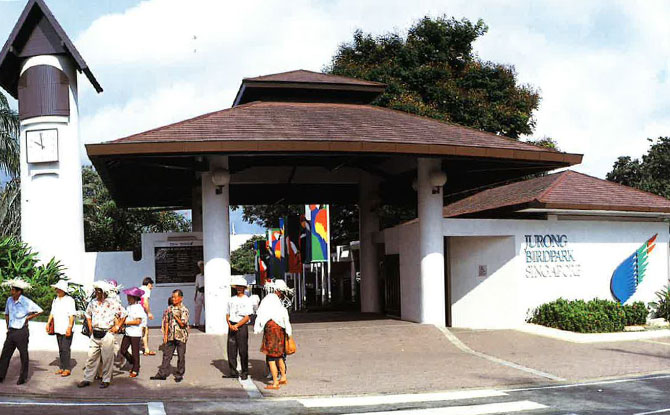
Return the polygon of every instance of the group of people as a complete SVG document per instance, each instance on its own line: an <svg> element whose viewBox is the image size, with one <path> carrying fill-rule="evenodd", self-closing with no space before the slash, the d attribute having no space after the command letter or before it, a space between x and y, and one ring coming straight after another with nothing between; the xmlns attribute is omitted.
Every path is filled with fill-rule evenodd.
<svg viewBox="0 0 670 415"><path fill-rule="evenodd" d="M148 302L154 281L146 277L141 287L132 287L121 291L127 296L128 307L124 308L119 297L121 287L113 280L95 280L93 295L85 310L82 334L90 337L88 355L84 370L84 378L76 386L87 387L96 379L100 380L100 389L111 385L115 357L124 358L130 366L129 376L134 378L139 374L141 350L146 355L156 354L149 349L147 320L154 318ZM248 379L248 328L255 313L254 333L263 333L261 350L264 354L273 380L266 388L275 389L286 383L286 345L292 333L288 312L281 300L293 291L281 280L265 283L267 294L257 307L253 300L244 293L248 286L244 277L236 277L231 284L236 293L227 304L226 317L228 328L228 360L230 373L224 377L239 377L243 380ZM2 284L11 288L5 308L7 334L0 357L0 382L4 381L12 354L18 348L21 361L21 370L17 384L25 383L28 376L28 322L44 310L22 293L31 288L29 283L20 279L10 279ZM163 339L163 359L156 375L149 377L153 380L165 380L171 374L171 360L175 353L178 358L174 381L182 382L185 372L185 357L189 331L189 310L183 305L183 292L177 288L172 293L162 319L161 328ZM55 335L59 350L59 368L54 374L64 377L71 375L70 351L77 312L74 299L68 295L68 283L62 280L52 286L56 292L46 327L47 333ZM204 281L196 281L196 300L199 288L204 286ZM196 305L204 306L204 288L201 301L196 301ZM241 360L241 373L237 369L237 355Z"/></svg>

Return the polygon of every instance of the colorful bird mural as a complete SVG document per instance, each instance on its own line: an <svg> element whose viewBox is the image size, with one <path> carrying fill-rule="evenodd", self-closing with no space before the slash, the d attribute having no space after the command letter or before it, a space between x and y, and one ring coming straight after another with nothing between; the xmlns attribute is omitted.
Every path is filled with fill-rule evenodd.
<svg viewBox="0 0 670 415"><path fill-rule="evenodd" d="M627 300L635 294L637 288L644 278L649 256L655 246L655 241L658 234L656 234L647 241L620 264L615 270L612 276L610 286L613 297L623 305Z"/></svg>

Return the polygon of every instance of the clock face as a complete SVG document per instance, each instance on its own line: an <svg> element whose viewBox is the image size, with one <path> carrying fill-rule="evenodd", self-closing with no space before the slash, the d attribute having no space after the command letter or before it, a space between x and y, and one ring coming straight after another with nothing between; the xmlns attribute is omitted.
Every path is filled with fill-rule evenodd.
<svg viewBox="0 0 670 415"><path fill-rule="evenodd" d="M26 140L27 162L30 163L39 163L54 162L58 161L58 133L57 129L50 129L46 130L42 130L26 131Z"/></svg>

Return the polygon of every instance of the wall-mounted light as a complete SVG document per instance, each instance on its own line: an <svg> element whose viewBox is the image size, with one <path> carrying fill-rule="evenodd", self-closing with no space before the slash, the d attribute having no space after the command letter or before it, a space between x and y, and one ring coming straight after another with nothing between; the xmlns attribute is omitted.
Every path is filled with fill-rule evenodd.
<svg viewBox="0 0 670 415"><path fill-rule="evenodd" d="M446 173L440 170L432 172L429 177L430 183L432 187L433 185L432 194L439 194L442 188L447 181L447 177Z"/></svg>
<svg viewBox="0 0 670 415"><path fill-rule="evenodd" d="M222 194L222 188L230 183L230 174L228 170L220 168L212 171L211 178L212 182L216 188L216 194Z"/></svg>

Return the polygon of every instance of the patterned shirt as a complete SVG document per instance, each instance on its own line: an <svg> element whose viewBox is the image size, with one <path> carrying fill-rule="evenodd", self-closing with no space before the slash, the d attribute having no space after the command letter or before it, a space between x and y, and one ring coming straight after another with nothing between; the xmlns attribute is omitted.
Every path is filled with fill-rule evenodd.
<svg viewBox="0 0 670 415"><path fill-rule="evenodd" d="M182 303L178 306L170 306L167 310L167 318L168 336L167 334L168 341L177 340L186 343L188 338L188 334L189 311ZM180 327L176 320L177 318L184 323L184 328Z"/></svg>
<svg viewBox="0 0 670 415"><path fill-rule="evenodd" d="M109 298L105 298L101 303L96 299L92 300L87 307L85 314L86 318L91 319L93 328L104 329L111 329L114 325L116 317L120 319L126 317L127 313L120 303Z"/></svg>

